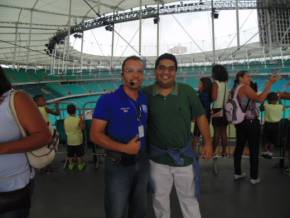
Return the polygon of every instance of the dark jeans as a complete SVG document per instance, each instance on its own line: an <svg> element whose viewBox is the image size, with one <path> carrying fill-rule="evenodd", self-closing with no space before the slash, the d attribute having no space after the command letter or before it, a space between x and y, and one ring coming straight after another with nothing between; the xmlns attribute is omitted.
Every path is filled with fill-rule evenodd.
<svg viewBox="0 0 290 218"><path fill-rule="evenodd" d="M288 121L288 123L286 127L287 128L286 133L287 133L286 150L288 150L288 166L290 169L290 121Z"/></svg>
<svg viewBox="0 0 290 218"><path fill-rule="evenodd" d="M250 175L252 179L257 179L258 177L259 154L260 131L260 122L257 118L253 120L245 120L241 123L236 125L236 141L237 139L234 155L234 162L235 174L241 174L241 159L245 145L248 144L249 149L250 153Z"/></svg>
<svg viewBox="0 0 290 218"><path fill-rule="evenodd" d="M149 173L149 163L147 159L138 160L135 164L127 166L121 165L123 164L113 162L110 158L106 158L105 167L105 206L106 218L143 218L146 216L147 206L147 193Z"/></svg>
<svg viewBox="0 0 290 218"><path fill-rule="evenodd" d="M0 214L0 218L28 218L29 214L29 208L25 208L27 209L20 209L12 211L6 212L8 213Z"/></svg>
<svg viewBox="0 0 290 218"><path fill-rule="evenodd" d="M12 191L10 192L0 193L0 218L28 218L29 216L31 201L31 197L33 192L34 184L34 180L31 180L29 184L23 188L18 190ZM4 210L5 212L2 211Z"/></svg>

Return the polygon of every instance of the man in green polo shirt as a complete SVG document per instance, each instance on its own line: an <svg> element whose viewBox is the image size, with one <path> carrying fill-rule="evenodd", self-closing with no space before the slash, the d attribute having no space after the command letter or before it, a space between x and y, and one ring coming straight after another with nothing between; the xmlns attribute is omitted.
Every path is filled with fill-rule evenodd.
<svg viewBox="0 0 290 218"><path fill-rule="evenodd" d="M205 146L203 152L203 157L207 159L211 158L212 154L212 147L208 124L203 108L194 90L188 85L176 82L177 61L174 55L166 53L158 57L155 63L155 69L156 83L144 89L148 96L149 111L148 128L148 143L150 151L150 174L152 183L153 195L153 207L156 218L170 218L170 193L174 184L184 218L197 218L201 217L198 202L195 193L195 174L198 162L192 148L191 122L195 120L205 140Z"/></svg>

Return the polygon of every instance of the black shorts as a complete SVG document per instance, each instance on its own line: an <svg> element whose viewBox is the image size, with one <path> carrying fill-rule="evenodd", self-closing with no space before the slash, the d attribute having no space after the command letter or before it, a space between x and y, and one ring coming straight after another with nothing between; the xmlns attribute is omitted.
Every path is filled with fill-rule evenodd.
<svg viewBox="0 0 290 218"><path fill-rule="evenodd" d="M280 131L280 122L271 123L267 122L265 122L263 130L263 134L264 144L268 144L268 143L272 144L276 147L280 146L279 145Z"/></svg>
<svg viewBox="0 0 290 218"><path fill-rule="evenodd" d="M75 146L67 145L67 156L70 157L80 157L84 156L84 149L83 145L79 145Z"/></svg>
<svg viewBox="0 0 290 218"><path fill-rule="evenodd" d="M225 116L225 115L224 113L222 117L212 117L212 125L215 127L226 127L228 124L228 122ZM212 109L213 114L214 114L224 109L220 108L215 108L217 109Z"/></svg>

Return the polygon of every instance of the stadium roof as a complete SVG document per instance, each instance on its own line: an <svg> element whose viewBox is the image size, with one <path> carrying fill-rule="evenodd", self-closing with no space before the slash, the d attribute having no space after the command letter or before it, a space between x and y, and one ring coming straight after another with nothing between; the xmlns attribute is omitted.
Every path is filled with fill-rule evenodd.
<svg viewBox="0 0 290 218"><path fill-rule="evenodd" d="M51 37L55 34L57 30L63 29L68 26L70 0L1 0L0 5L0 63L5 63L10 64L17 63L25 65L28 63L31 65L49 65L51 62L51 58L45 53L46 45ZM106 14L114 11L115 10L120 11L132 8L139 7L140 1L126 0L71 0L71 9L72 25L79 23L84 20L93 19L97 17L96 13L101 14ZM156 4L156 0L142 0L142 5L151 5ZM159 0L163 3L174 2L171 0Z"/></svg>
<svg viewBox="0 0 290 218"><path fill-rule="evenodd" d="M52 62L52 57L48 55L45 46L58 30L62 30L67 29L68 25L69 17L71 17L71 25L75 25L87 20L94 19L103 15L117 11L123 11L140 6L140 0L51 0L0 0L0 63L12 65L17 64L24 66L26 65L37 66L49 66ZM211 54L203 54L204 57L199 60L200 54L196 54L196 57L189 55L184 56L189 63L196 61L206 61ZM141 0L143 6L148 5L156 5L157 1L163 4L180 1L168 0ZM86 62L96 59L107 63L111 57L94 56L95 58L90 55L83 55ZM229 4L235 2L235 0L228 1L213 0L218 7L226 7L231 8ZM77 58L72 60L70 64L80 61L78 52L72 48L70 48L72 56ZM255 0L244 0L239 3L255 3ZM61 55L64 46L60 44L58 52ZM197 0L194 2L206 2L210 4L209 0ZM256 51L257 56L263 56L262 47L258 55ZM116 65L121 57L114 57ZM229 54L238 53L233 48ZM255 52L252 47L251 56ZM225 51L220 51L223 57ZM71 3L71 14L70 11L70 1ZM277 53L280 52L278 48ZM259 47L257 44L255 47Z"/></svg>

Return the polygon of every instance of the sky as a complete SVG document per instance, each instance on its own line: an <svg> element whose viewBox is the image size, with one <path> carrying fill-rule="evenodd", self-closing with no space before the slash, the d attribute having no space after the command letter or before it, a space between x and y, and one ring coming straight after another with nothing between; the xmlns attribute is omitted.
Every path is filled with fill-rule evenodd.
<svg viewBox="0 0 290 218"><path fill-rule="evenodd" d="M212 50L212 30L210 12L195 12L193 13L166 15L160 16L160 54L168 51L175 46L181 46L186 47L186 54ZM115 25L114 44L114 56L121 56L136 55L139 49L139 21L132 21ZM215 20L215 33L216 49L232 47L237 45L236 32L236 12L232 10L219 11L219 18ZM112 32L106 31L104 27L96 28L85 32L84 43L84 52L89 54L111 56L111 50ZM241 44L259 41L258 29L257 14L257 10L239 10L240 28L240 36ZM142 56L156 56L157 52L156 46L157 44L157 25L153 23L153 18L142 20ZM81 39L76 39L72 36L70 40L71 45L77 50L81 51ZM256 35L251 41L247 42L255 33ZM134 49L128 46L128 42ZM126 43L122 38L126 39Z"/></svg>

